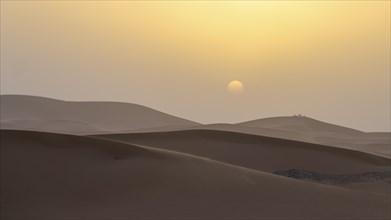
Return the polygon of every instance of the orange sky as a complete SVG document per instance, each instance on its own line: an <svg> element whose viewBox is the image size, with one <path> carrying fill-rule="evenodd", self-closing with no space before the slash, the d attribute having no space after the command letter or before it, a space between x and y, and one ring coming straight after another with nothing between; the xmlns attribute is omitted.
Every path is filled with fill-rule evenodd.
<svg viewBox="0 0 391 220"><path fill-rule="evenodd" d="M225 122L231 123L264 117L301 113L318 119L369 131L390 131L390 1L274 1L224 2L198 1L188 2L84 1L1 1L1 94L30 94L70 100L112 100L139 103L175 115L204 123ZM241 80L246 88L240 96L233 96L225 89L230 80Z"/></svg>

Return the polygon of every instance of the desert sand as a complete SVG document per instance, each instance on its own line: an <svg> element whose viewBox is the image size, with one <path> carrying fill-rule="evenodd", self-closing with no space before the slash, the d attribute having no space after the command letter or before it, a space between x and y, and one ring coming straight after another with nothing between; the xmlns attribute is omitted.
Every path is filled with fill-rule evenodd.
<svg viewBox="0 0 391 220"><path fill-rule="evenodd" d="M160 219L323 219L389 219L390 195L371 193L296 180L200 157L149 147L137 146L89 137L26 131L14 131L2 130L1 135L1 190L2 218L7 219Z"/></svg>
<svg viewBox="0 0 391 220"><path fill-rule="evenodd" d="M328 174L354 174L375 171L390 171L390 159L358 151L328 146L275 138L223 131L211 130L188 130L184 131L159 132L147 133L119 134L100 135L99 137L129 143L138 144L176 151L204 157L219 161L261 171L270 172L293 169L300 169L318 172ZM376 188L363 185L362 190L366 189L384 193L390 193L390 184L387 182L375 182ZM350 187L350 184L343 184L342 187ZM353 187L357 188L358 184Z"/></svg>
<svg viewBox="0 0 391 220"><path fill-rule="evenodd" d="M271 129L281 131L295 132L296 136L292 140L297 140L345 148L357 150L391 158L391 151L390 147L391 141L391 132L376 132L378 133L365 132L316 120L308 117L293 117L277 117L261 119L240 123L237 125L254 128ZM290 139L290 136L280 136L278 137Z"/></svg>
<svg viewBox="0 0 391 220"><path fill-rule="evenodd" d="M360 131L320 121L306 117L278 117L261 119L235 124L216 124L204 125L184 119L168 115L144 106L126 103L104 102L70 102L34 96L16 95L1 95L0 129L25 130L52 132L56 133L82 135L151 132L173 131L193 129L201 129L227 131L293 140L355 150L384 157L391 158L391 132L379 132L373 133Z"/></svg>
<svg viewBox="0 0 391 220"><path fill-rule="evenodd" d="M13 95L2 95L1 100L1 195L1 219L8 219L225 219L390 219L391 190L390 133L384 132L368 133L327 123L304 117L282 117L263 119L237 124L216 124L204 125L169 115L140 105L110 102L71 102L31 96Z"/></svg>
<svg viewBox="0 0 391 220"><path fill-rule="evenodd" d="M35 130L46 131L59 133L80 134L90 134L109 133L133 130L134 129L141 129L171 126L181 126L198 125L198 123L176 117L139 105L126 103L112 102L75 102L63 101L35 96L15 95L0 95L1 107L0 112L2 129ZM77 127L77 129L72 129L72 127Z"/></svg>
<svg viewBox="0 0 391 220"><path fill-rule="evenodd" d="M17 95L1 95L0 128L3 129L39 131L80 135L106 134L121 133L138 133L172 131L195 129L201 129L227 131L293 140L355 150L384 157L391 158L391 133L387 132L368 133L320 121L306 117L278 117L261 119L235 124L216 124L204 125L169 115L143 106L126 103L104 102L71 102L33 96Z"/></svg>

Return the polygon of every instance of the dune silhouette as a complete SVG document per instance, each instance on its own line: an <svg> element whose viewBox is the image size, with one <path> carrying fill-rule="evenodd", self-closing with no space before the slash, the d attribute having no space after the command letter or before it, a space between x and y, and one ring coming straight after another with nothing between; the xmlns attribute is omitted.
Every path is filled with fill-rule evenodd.
<svg viewBox="0 0 391 220"><path fill-rule="evenodd" d="M172 116L140 105L126 103L112 102L72 102L33 96L17 95L1 95L1 120L3 129L38 130L62 133L80 134L109 133L139 129L172 126L183 126L198 125L198 123ZM78 127L78 129L70 129L69 126L74 127Z"/></svg>

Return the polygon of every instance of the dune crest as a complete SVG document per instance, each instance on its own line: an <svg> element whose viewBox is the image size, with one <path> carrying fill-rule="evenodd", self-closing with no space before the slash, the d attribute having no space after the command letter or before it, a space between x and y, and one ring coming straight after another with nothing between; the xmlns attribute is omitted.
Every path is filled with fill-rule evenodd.
<svg viewBox="0 0 391 220"><path fill-rule="evenodd" d="M198 123L176 117L136 104L113 102L74 102L57 100L41 97L21 95L0 95L2 129L13 128L24 130L39 130L72 134L115 133L137 129L143 129L170 126L190 126L199 125ZM70 129L77 125L79 129ZM80 124L85 125L80 130ZM32 119L35 123L31 123Z"/></svg>

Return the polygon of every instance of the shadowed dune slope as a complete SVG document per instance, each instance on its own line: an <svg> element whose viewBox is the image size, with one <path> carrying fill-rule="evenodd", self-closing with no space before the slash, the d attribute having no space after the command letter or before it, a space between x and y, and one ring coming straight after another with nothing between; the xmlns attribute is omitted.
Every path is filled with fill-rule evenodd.
<svg viewBox="0 0 391 220"><path fill-rule="evenodd" d="M282 218L307 219L388 219L389 215L390 196L368 193L299 181L230 165L189 155L113 142L96 138L36 132L2 130L1 135L1 214L3 219L121 219L187 219L259 219Z"/></svg>
<svg viewBox="0 0 391 220"><path fill-rule="evenodd" d="M143 133L119 134L99 135L95 137L98 137L131 143L144 145L192 154L228 163L263 171L271 171L289 169L293 168L311 170L319 172L335 173L365 172L370 170L385 169L389 168L390 164L390 159L377 156L357 151L327 146L289 140L232 132L212 130L184 130L182 131Z"/></svg>
<svg viewBox="0 0 391 220"><path fill-rule="evenodd" d="M126 103L110 102L75 102L63 101L40 97L20 95L1 95L1 113L2 129L14 129L37 130L76 134L97 133L109 133L150 128L172 126L185 126L198 125L198 123L172 116L140 105Z"/></svg>

